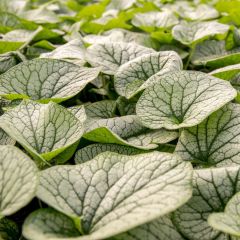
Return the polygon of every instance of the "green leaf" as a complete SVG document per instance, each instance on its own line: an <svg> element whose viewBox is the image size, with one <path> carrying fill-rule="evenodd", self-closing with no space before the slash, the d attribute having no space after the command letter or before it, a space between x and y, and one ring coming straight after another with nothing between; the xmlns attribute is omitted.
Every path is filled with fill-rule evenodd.
<svg viewBox="0 0 240 240"><path fill-rule="evenodd" d="M172 34L170 30L164 29L165 30L161 29L163 30L159 30L152 32L151 31L151 36L152 38L157 40L158 41L163 44L168 44L172 43L173 39Z"/></svg>
<svg viewBox="0 0 240 240"><path fill-rule="evenodd" d="M0 31L1 33L5 33L14 29L22 27L21 21L16 15L6 12L0 12Z"/></svg>
<svg viewBox="0 0 240 240"><path fill-rule="evenodd" d="M219 36L223 39L225 37L229 30L229 26L224 24L219 23L215 21L207 21L205 22L183 22L173 27L172 32L174 38L183 44L188 45L192 45L202 41L205 39L215 36Z"/></svg>
<svg viewBox="0 0 240 240"><path fill-rule="evenodd" d="M158 12L160 11L149 11L151 12L142 13L138 13L133 17L132 22L133 25L140 28L144 30L144 31L151 32L157 29L168 28L169 28L177 24L178 24L179 21L175 14L170 11Z"/></svg>
<svg viewBox="0 0 240 240"><path fill-rule="evenodd" d="M222 212L224 209L227 203L236 192L240 191L240 171L239 167L225 167L223 168L214 168L198 170L194 170L193 181L193 195L191 199L183 206L177 210L174 214L173 221L176 226L186 239L197 240L201 239L202 240L229 239L229 237L225 234L213 229L208 223L207 220L210 214L214 212Z"/></svg>
<svg viewBox="0 0 240 240"><path fill-rule="evenodd" d="M83 125L72 113L63 107L55 103L51 102L47 104L42 104L32 101L28 101L24 100L20 105L8 111L0 117L1 121L0 125L12 138L17 140L35 159L50 160L78 141L83 133Z"/></svg>
<svg viewBox="0 0 240 240"><path fill-rule="evenodd" d="M17 42L19 41L14 42L8 41L0 40L0 54L7 53L11 51L15 51L21 48L24 44L24 42Z"/></svg>
<svg viewBox="0 0 240 240"><path fill-rule="evenodd" d="M221 68L220 68L211 72L209 73L214 76L222 79L229 80L231 79L239 73L240 73L240 64L233 64L235 65L231 65Z"/></svg>
<svg viewBox="0 0 240 240"><path fill-rule="evenodd" d="M4 218L0 220L0 238L3 240L19 240L20 235L18 227L18 225L14 222L6 218Z"/></svg>
<svg viewBox="0 0 240 240"><path fill-rule="evenodd" d="M183 160L188 161L192 161L200 164L212 166L212 165L219 166L239 165L240 161L239 162L240 151L237 144L240 144L240 131L240 108L238 104L234 104L230 103L211 115L201 123L194 127L183 130L180 136L179 141L176 148L176 152Z"/></svg>
<svg viewBox="0 0 240 240"><path fill-rule="evenodd" d="M102 4L98 4L98 3L96 4L91 4L82 8L82 10L77 14L77 18L81 19L86 18L91 18L89 19L96 18L97 18L101 16L105 9L105 6Z"/></svg>
<svg viewBox="0 0 240 240"><path fill-rule="evenodd" d="M239 237L240 237L240 228L239 224L240 212L239 208L240 204L240 193L236 193L229 201L226 206L224 212L214 213L213 213L209 216L208 221L209 225L215 229L222 232Z"/></svg>
<svg viewBox="0 0 240 240"><path fill-rule="evenodd" d="M216 5L216 9L220 11L221 12L226 13L224 14L228 13L227 17L229 20L229 22L232 22L236 24L236 25L240 25L239 17L240 5L239 1L233 1L235 0L227 1L219 0Z"/></svg>
<svg viewBox="0 0 240 240"><path fill-rule="evenodd" d="M118 70L115 75L114 83L115 89L119 95L121 95L127 98L131 98L139 92L150 86L152 86L158 78L171 71L176 71L182 69L182 63L181 59L178 54L173 51L164 51L161 52L146 54L128 62L121 66Z"/></svg>
<svg viewBox="0 0 240 240"><path fill-rule="evenodd" d="M214 69L230 65L237 64L239 63L240 59L240 48L236 48L229 51L228 52L225 48L225 43L226 42L222 41L209 40L204 42L197 45L194 52L191 60L194 65L204 65L206 66Z"/></svg>
<svg viewBox="0 0 240 240"><path fill-rule="evenodd" d="M143 150L138 149L128 146L124 146L116 144L92 144L77 151L74 159L76 164L78 164L86 162L93 159L94 158L98 155L103 152L108 152L106 151L127 155L134 155L146 152Z"/></svg>
<svg viewBox="0 0 240 240"><path fill-rule="evenodd" d="M97 77L100 69L94 68L83 68L71 63L65 61L53 59L35 59L30 61L26 61L12 68L2 75L0 77L0 95L10 100L24 98L30 98L34 100L38 100L41 102L47 102L51 101L60 102L72 97L81 91L86 85Z"/></svg>
<svg viewBox="0 0 240 240"><path fill-rule="evenodd" d="M23 236L30 240L40 240L54 238L71 238L76 237L80 235L80 233L76 228L75 224L73 220L67 216L53 209L49 208L43 208L45 209L40 209L31 213L26 219L23 226Z"/></svg>
<svg viewBox="0 0 240 240"><path fill-rule="evenodd" d="M25 154L15 147L13 146L7 145L5 146L0 146L1 155L0 156L1 167L0 170L1 182L0 189L1 193L0 202L1 202L0 209L0 218L10 215L16 212L20 209L28 204L32 199L35 195L37 185L38 181L38 171L36 166L32 160Z"/></svg>
<svg viewBox="0 0 240 240"><path fill-rule="evenodd" d="M227 82L204 73L193 71L181 71L177 72L172 72L163 76L159 82L145 90L143 94L140 98L137 104L136 110L141 122L146 126L153 129L158 129L163 127L167 129L176 129L194 126L200 123L212 113L222 107L236 97L236 92L232 86Z"/></svg>
<svg viewBox="0 0 240 240"><path fill-rule="evenodd" d="M151 53L156 52L152 49L148 48L132 43L119 42L115 42L111 43L108 42L104 43L94 44L87 49L87 60L91 65L96 67L101 66L104 73L114 75L118 68L125 63L138 57L148 53Z"/></svg>
<svg viewBox="0 0 240 240"><path fill-rule="evenodd" d="M86 131L83 137L87 139L95 142L104 143L113 143L117 144L130 146L135 147L141 149L153 149L159 146L157 144L163 144L172 141L178 137L178 133L174 131L170 131L163 129L156 130L152 130L148 129L141 124L138 119L136 115L126 115L128 116L117 117L105 119L100 119L96 121L95 119L90 120L86 121L85 128L86 126Z"/></svg>
<svg viewBox="0 0 240 240"><path fill-rule="evenodd" d="M171 154L154 152L133 156L128 156L107 152L99 155L92 160L80 165L70 166L56 166L43 171L41 175L39 188L37 194L38 198L59 211L75 219L81 219L81 228L83 233L88 236L76 238L77 239L102 239L113 236L145 223L153 220L174 210L186 202L191 196L191 178L192 174L191 165L182 161L176 156Z"/></svg>
<svg viewBox="0 0 240 240"><path fill-rule="evenodd" d="M127 232L119 235L113 238L115 240L147 240L145 239L152 240L184 240L184 239L177 230L175 226L173 224L169 216L164 216L146 224L142 225Z"/></svg>

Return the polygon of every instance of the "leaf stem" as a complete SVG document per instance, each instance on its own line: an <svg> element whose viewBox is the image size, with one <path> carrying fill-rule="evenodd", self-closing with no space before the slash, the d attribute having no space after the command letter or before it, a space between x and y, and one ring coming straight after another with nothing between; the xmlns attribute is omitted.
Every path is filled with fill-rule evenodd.
<svg viewBox="0 0 240 240"><path fill-rule="evenodd" d="M196 44L192 44L194 45L190 46L189 56L184 68L186 71L188 69L190 62L195 51Z"/></svg>

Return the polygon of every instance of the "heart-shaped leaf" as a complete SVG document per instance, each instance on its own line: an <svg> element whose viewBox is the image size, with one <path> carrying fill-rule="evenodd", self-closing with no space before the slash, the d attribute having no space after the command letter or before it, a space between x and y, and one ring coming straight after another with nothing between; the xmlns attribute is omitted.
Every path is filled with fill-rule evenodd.
<svg viewBox="0 0 240 240"><path fill-rule="evenodd" d="M44 159L49 160L56 156L75 143L79 140L83 133L83 125L72 113L63 107L55 103L51 102L47 104L41 104L33 101L25 100L19 105L1 116L0 120L0 125L12 138L17 140L35 159L40 159L44 161Z"/></svg>
<svg viewBox="0 0 240 240"><path fill-rule="evenodd" d="M87 237L81 237L78 239L103 239L126 231L132 228L155 219L168 213L176 209L188 200L191 195L191 177L192 173L190 164L171 154L154 152L133 156L128 156L107 152L99 155L92 160L80 165L70 166L56 166L43 171L41 175L37 196L48 205L69 216L75 219L75 222L80 221L80 228L83 234L87 234Z"/></svg>
<svg viewBox="0 0 240 240"><path fill-rule="evenodd" d="M205 22L183 22L178 25L174 26L172 30L173 37L177 40L186 45L192 45L204 40L208 38L217 35L227 36L225 35L227 34L229 29L229 25L219 23L216 21L207 21Z"/></svg>
<svg viewBox="0 0 240 240"><path fill-rule="evenodd" d="M163 51L154 53L146 54L126 63L120 67L116 73L114 83L115 88L118 94L127 97L125 98L130 98L137 94L140 91L154 84L156 77L157 79L168 72L176 70L182 70L182 63L181 59L177 53L173 51Z"/></svg>
<svg viewBox="0 0 240 240"><path fill-rule="evenodd" d="M192 71L181 71L177 72L172 72L163 76L155 85L148 88L140 98L137 104L136 110L141 122L146 126L153 129L163 128L171 129L175 129L194 126L200 123L212 113L220 108L233 99L237 94L233 87L227 82L204 73Z"/></svg>
<svg viewBox="0 0 240 240"><path fill-rule="evenodd" d="M149 11L151 12L142 13L138 13L133 17L132 22L133 25L142 29L149 32L153 31L157 28L161 29L162 28L168 28L178 24L179 21L177 17L173 12L169 11L162 11L164 12L156 11Z"/></svg>
<svg viewBox="0 0 240 240"><path fill-rule="evenodd" d="M181 11L178 12L182 18L184 18L188 20L197 21L201 21L213 19L217 18L219 15L218 11L214 8L213 7L206 4L200 4L195 7L195 8L193 7L192 9L190 8L186 10L187 9L182 8Z"/></svg>
<svg viewBox="0 0 240 240"><path fill-rule="evenodd" d="M104 73L114 75L117 69L122 65L127 62L145 54L155 52L153 49L144 47L140 45L134 43L116 42L108 43L110 42L106 42L104 43L94 44L87 49L87 59L89 63L93 66L97 67L101 66Z"/></svg>
<svg viewBox="0 0 240 240"><path fill-rule="evenodd" d="M60 102L72 97L81 91L88 83L92 81L98 76L100 69L92 68L83 68L71 63L65 61L53 59L36 59L24 62L10 69L0 77L0 95L12 100L20 98L29 98L43 102L53 101Z"/></svg>
<svg viewBox="0 0 240 240"><path fill-rule="evenodd" d="M1 202L0 209L0 218L10 215L14 213L29 203L35 195L36 190L38 182L38 171L36 166L32 160L25 154L15 147L13 146L8 145L4 146L0 146L1 155L0 156L0 183L1 181L0 189L1 193L0 202Z"/></svg>

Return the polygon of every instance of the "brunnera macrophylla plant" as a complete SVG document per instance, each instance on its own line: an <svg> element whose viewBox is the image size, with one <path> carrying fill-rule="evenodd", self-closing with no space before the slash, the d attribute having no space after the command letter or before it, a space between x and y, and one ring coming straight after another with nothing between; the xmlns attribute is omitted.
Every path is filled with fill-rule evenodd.
<svg viewBox="0 0 240 240"><path fill-rule="evenodd" d="M240 237L239 221L240 217L240 58L240 1L204 0L185 1L99 0L95 1L85 0L53 1L39 0L0 0L0 7L0 240L96 240L100 239L123 240L234 240Z"/></svg>

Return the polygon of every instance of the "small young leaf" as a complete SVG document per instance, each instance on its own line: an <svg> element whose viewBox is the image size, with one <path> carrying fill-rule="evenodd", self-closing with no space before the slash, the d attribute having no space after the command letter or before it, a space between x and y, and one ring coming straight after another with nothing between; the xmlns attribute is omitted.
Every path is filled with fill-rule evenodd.
<svg viewBox="0 0 240 240"><path fill-rule="evenodd" d="M158 129L163 127L169 129L175 129L194 126L200 123L212 113L220 108L233 99L237 94L233 87L227 82L216 78L204 73L193 71L181 71L177 72L172 72L163 76L155 85L148 88L140 98L137 104L136 110L141 122L146 126L153 129Z"/></svg>
<svg viewBox="0 0 240 240"><path fill-rule="evenodd" d="M70 166L56 166L43 171L40 180L40 185L36 196L49 205L75 219L81 219L81 229L84 234L88 234L85 239L102 239L113 236L145 223L151 221L176 209L188 200L191 196L191 178L192 174L191 165L182 161L176 156L171 154L154 152L133 156L128 156L107 152L99 155L92 160L80 165Z"/></svg>

